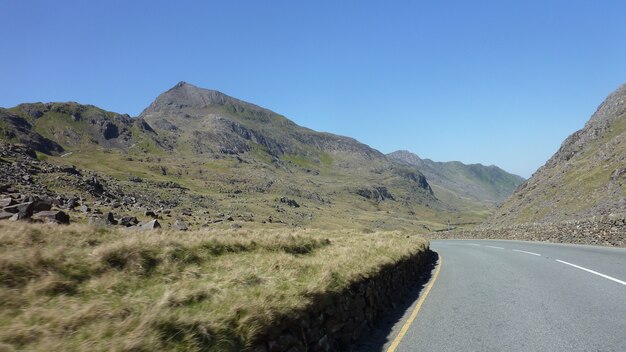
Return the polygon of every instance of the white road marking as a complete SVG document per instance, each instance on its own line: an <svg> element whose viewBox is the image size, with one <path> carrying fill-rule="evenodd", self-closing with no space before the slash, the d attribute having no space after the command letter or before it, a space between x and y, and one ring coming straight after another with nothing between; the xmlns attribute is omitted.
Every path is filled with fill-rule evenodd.
<svg viewBox="0 0 626 352"><path fill-rule="evenodd" d="M583 270L588 272L602 277L608 279L626 286L626 282L623 281L609 276L577 265L560 260L556 259L554 259L558 262Z"/></svg>
<svg viewBox="0 0 626 352"><path fill-rule="evenodd" d="M485 245L485 247L493 248L498 249L504 249L503 247L499 247L495 246Z"/></svg>
<svg viewBox="0 0 626 352"><path fill-rule="evenodd" d="M537 253L521 250L513 249L513 251L517 252L524 253L537 256L541 256L542 255Z"/></svg>
<svg viewBox="0 0 626 352"><path fill-rule="evenodd" d="M470 243L466 244L469 245L476 246L480 246L480 244Z"/></svg>

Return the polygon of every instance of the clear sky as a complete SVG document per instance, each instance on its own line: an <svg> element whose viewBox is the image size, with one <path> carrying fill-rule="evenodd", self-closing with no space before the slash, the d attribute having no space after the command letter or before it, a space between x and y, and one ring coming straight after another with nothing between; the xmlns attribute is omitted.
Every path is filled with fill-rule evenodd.
<svg viewBox="0 0 626 352"><path fill-rule="evenodd" d="M459 1L436 0L424 1L304 1L284 0L168 1L0 0L0 78L0 106L9 107L23 102L46 101L77 101L136 116L159 94L182 80L267 107L306 127L351 136L385 153L404 148L437 161L459 160L466 163L494 164L527 178L552 155L567 136L582 126L606 96L626 80L626 1L583 0Z"/></svg>

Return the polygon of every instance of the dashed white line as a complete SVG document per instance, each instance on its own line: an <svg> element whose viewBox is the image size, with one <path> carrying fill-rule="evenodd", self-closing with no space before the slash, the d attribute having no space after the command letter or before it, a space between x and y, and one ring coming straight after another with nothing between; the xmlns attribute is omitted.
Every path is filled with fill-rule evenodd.
<svg viewBox="0 0 626 352"><path fill-rule="evenodd" d="M540 256L542 255L537 253L521 250L513 249L512 251L528 254L536 256Z"/></svg>
<svg viewBox="0 0 626 352"><path fill-rule="evenodd" d="M621 284L626 286L626 282L598 272L570 263L560 260L556 259L556 261L561 263L564 264L577 268L599 276L610 280Z"/></svg>
<svg viewBox="0 0 626 352"><path fill-rule="evenodd" d="M485 247L493 248L498 249L504 249L503 247L499 247L495 246L485 245Z"/></svg>
<svg viewBox="0 0 626 352"><path fill-rule="evenodd" d="M475 246L480 246L480 244L470 243L466 244L468 245Z"/></svg>

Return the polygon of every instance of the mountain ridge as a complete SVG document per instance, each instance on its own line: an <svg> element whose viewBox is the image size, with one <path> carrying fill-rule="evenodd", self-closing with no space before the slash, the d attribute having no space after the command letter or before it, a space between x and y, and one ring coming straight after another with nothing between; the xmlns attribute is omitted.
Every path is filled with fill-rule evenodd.
<svg viewBox="0 0 626 352"><path fill-rule="evenodd" d="M440 189L435 194L440 198L451 197L461 203L466 200L492 208L507 198L524 181L522 177L509 173L494 165L487 166L480 164L465 164L459 161L441 162L436 162L429 159L423 159L411 152L404 150L399 150L386 155L393 160L412 166L425 175L430 184L435 186L435 190Z"/></svg>

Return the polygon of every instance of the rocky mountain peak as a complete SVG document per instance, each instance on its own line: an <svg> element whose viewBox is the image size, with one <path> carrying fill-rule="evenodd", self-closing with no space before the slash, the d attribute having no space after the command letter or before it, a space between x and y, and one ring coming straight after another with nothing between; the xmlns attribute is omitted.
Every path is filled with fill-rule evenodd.
<svg viewBox="0 0 626 352"><path fill-rule="evenodd" d="M184 109L192 111L200 111L212 107L218 107L223 106L237 112L241 112L246 111L253 114L270 114L271 111L235 98L229 96L216 90L201 88L181 80L179 83L160 95L141 113L140 117L146 117L158 112L179 112Z"/></svg>
<svg viewBox="0 0 626 352"><path fill-rule="evenodd" d="M626 113L626 84L623 84L606 98L604 102L599 106L587 124L595 124L610 123Z"/></svg>
<svg viewBox="0 0 626 352"><path fill-rule="evenodd" d="M389 155L387 156L396 161L400 161L400 162L414 166L417 166L422 164L423 163L423 159L422 159L417 155L407 150L399 150L388 154Z"/></svg>

